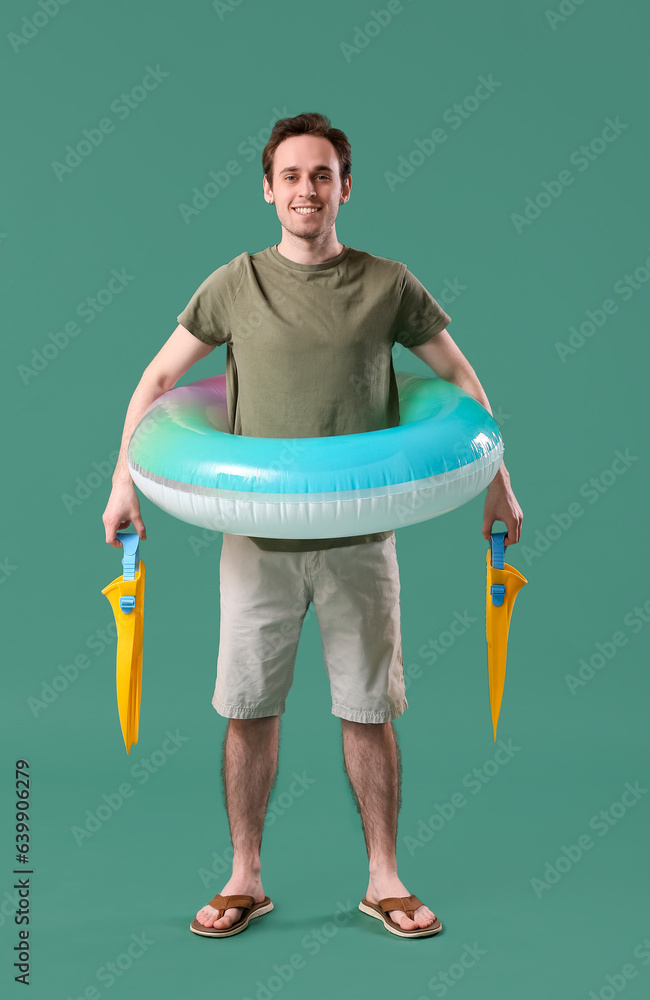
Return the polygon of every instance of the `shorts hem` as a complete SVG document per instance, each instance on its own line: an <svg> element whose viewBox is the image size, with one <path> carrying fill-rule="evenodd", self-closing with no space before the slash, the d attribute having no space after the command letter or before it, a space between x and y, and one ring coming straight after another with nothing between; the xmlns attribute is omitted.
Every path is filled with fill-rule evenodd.
<svg viewBox="0 0 650 1000"><path fill-rule="evenodd" d="M332 704L331 714L346 720L364 723L380 723L392 720L402 715L408 705L406 697L401 704L389 710L378 711L366 710L352 709L337 703Z"/></svg>
<svg viewBox="0 0 650 1000"><path fill-rule="evenodd" d="M239 719L252 718L258 718L283 714L285 711L285 704L284 702L279 705L268 707L263 706L249 707L222 704L216 700L212 700L212 705L219 714L227 718L235 718Z"/></svg>

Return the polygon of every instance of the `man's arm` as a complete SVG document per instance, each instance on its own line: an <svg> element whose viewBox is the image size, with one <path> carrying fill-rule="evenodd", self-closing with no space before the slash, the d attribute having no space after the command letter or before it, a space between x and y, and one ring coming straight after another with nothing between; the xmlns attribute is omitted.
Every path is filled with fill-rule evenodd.
<svg viewBox="0 0 650 1000"><path fill-rule="evenodd" d="M126 416L120 451L112 479L113 483L132 482L126 461L126 454L129 440L147 407L161 395L174 387L176 383L193 364L211 352L215 348L200 340L179 324L176 329L144 371L131 399Z"/></svg>
<svg viewBox="0 0 650 1000"><path fill-rule="evenodd" d="M409 349L429 366L440 378L457 385L466 391L481 403L492 416L492 411L487 397L472 366L457 346L447 330L443 330L421 345Z"/></svg>
<svg viewBox="0 0 650 1000"><path fill-rule="evenodd" d="M409 349L423 361L441 378L458 386L466 391L482 405L492 416L492 410L486 394L472 366L457 346L446 329L438 333L425 343ZM502 520L508 528L508 536L505 540L505 545L517 543L520 539L523 514L510 485L510 476L503 461L488 488L482 528L483 537L488 541L494 520Z"/></svg>
<svg viewBox="0 0 650 1000"><path fill-rule="evenodd" d="M139 502L126 460L128 445L132 434L148 406L165 392L173 388L177 382L193 364L211 352L215 347L201 341L181 325L179 325L144 371L130 401L126 414L119 453L112 479L113 487L103 518L106 531L106 542L114 547L121 547L116 538L116 532L125 528L132 522L142 540L146 538L146 531L140 513Z"/></svg>

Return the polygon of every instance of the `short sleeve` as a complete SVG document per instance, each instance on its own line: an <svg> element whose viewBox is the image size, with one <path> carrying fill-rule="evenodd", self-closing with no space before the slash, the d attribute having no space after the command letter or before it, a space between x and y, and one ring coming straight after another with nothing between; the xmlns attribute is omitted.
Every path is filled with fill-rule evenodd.
<svg viewBox="0 0 650 1000"><path fill-rule="evenodd" d="M410 348L424 344L436 334L447 327L451 319L421 282L404 266L399 292L399 303L393 326L393 341Z"/></svg>
<svg viewBox="0 0 650 1000"><path fill-rule="evenodd" d="M222 345L230 340L230 321L231 309L234 299L233 279L235 274L230 262L218 268L204 280L192 296L187 305L177 317L178 322L200 340L214 346Z"/></svg>

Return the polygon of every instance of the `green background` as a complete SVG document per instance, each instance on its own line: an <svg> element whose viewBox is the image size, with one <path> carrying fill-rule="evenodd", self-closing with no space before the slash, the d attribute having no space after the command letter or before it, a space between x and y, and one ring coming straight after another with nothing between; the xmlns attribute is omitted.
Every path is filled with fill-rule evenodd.
<svg viewBox="0 0 650 1000"><path fill-rule="evenodd" d="M14 1L4 4L2 89L7 98L1 247L4 334L1 401L5 448L2 586L4 649L1 974L11 996L23 989L13 982L14 760L28 758L32 777L31 997L191 997L206 991L231 998L380 995L413 998L573 998L645 997L650 989L648 899L647 599L647 363L647 6L588 0L554 21L543 3L403 3L363 47L362 33L385 3L263 4L72 2L26 26L43 7ZM277 215L262 199L261 140L249 155L250 140L279 116L321 110L351 138L353 191L336 222L343 244L405 262L435 296L455 280L465 288L447 308L451 334L478 374L502 429L512 484L525 516L521 541L507 556L529 579L514 608L499 739L518 749L497 765L489 712L484 622L485 542L481 533L483 496L451 514L397 531L408 711L396 722L404 770L398 844L400 878L443 920L443 934L414 941L398 939L355 908L367 888L367 862L360 823L342 766L340 722L332 715L315 614L307 614L281 736L280 767L262 847L263 885L277 908L242 935L216 942L190 935L188 921L227 881L228 830L218 770L227 723L211 706L218 639L219 536L196 550L200 530L167 516L142 497L147 583L141 733L129 758L124 752L115 699L115 642L100 643L113 615L100 589L121 572L121 553L105 544L102 517L127 405L143 370L176 326L176 317L204 276L245 249L252 253L280 239ZM187 223L178 208L233 158L241 171ZM115 128L79 165L58 179L53 166L107 115ZM126 781L135 792L79 846L72 832ZM392 190L385 176L440 126L448 138ZM567 168L574 179L520 232L513 219ZM131 276L122 292L88 321L76 308L106 286L114 268ZM167 75L127 117L118 117L119 98L158 65ZM609 298L617 309L563 360L557 348ZM476 620L436 661L423 655L459 612ZM113 983L97 975L126 950L134 935L146 935L147 949ZM38 371L33 368L46 343L75 319L81 331ZM497 87L456 128L451 115L490 74ZM81 653L88 663L48 705L33 704ZM215 351L180 380L188 382L225 370L225 352ZM592 843L551 882L550 867L586 834ZM394 352L396 369L427 374L427 367L406 349ZM572 692L567 679L600 650L608 650ZM437 808L461 793L466 803L441 824ZM296 953L303 963L286 982L272 978ZM290 798L293 771L313 781L301 797ZM606 118L627 126L600 149ZM168 730L186 738L172 755L161 751ZM627 782L642 789L633 805L618 807ZM574 151L593 143L593 160L581 170ZM617 450L629 456L625 472L610 474ZM162 760L144 783L142 760ZM479 789L467 778L476 768L488 779ZM614 806L610 824L592 818ZM329 924L342 905L348 917Z"/></svg>

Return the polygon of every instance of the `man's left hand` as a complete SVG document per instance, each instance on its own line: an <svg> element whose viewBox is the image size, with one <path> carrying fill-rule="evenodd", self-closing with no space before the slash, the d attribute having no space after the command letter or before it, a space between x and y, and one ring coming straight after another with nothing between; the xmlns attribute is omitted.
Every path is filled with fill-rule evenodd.
<svg viewBox="0 0 650 1000"><path fill-rule="evenodd" d="M508 533L504 540L505 546L515 544L520 540L523 515L521 508L511 488L509 474L502 464L497 474L488 487L485 503L482 530L483 537L489 542L493 524L496 519L502 521L506 524Z"/></svg>

